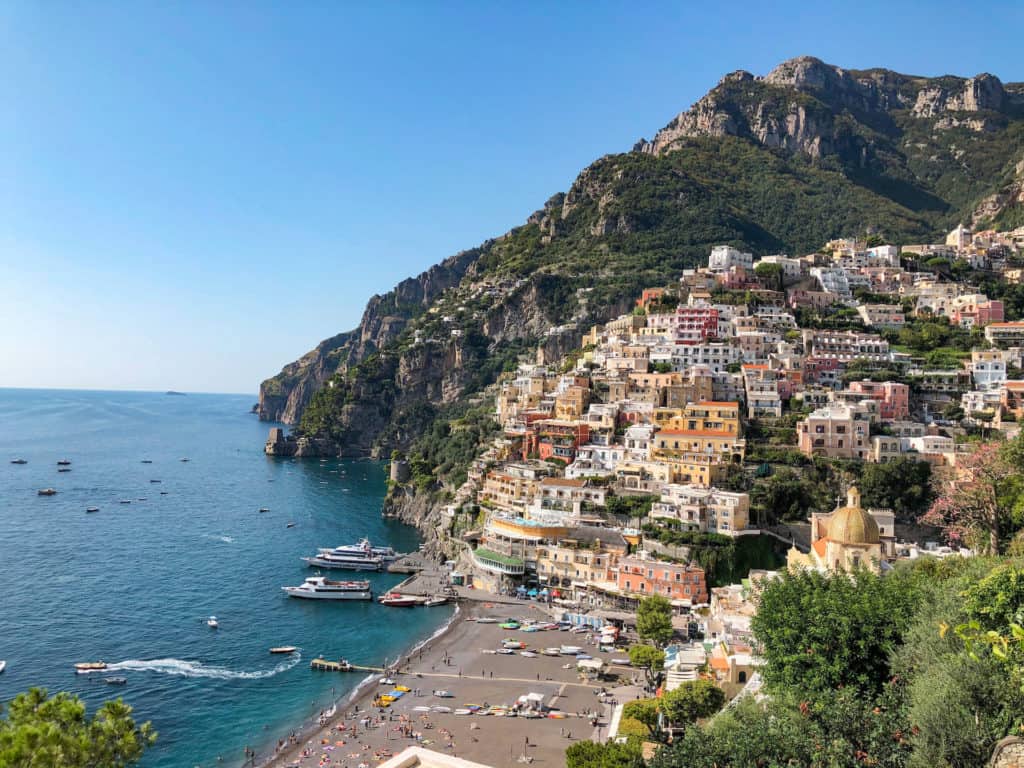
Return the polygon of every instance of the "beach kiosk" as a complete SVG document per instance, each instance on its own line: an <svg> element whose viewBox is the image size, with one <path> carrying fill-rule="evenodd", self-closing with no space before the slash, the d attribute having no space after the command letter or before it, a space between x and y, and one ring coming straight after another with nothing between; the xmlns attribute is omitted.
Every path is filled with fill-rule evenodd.
<svg viewBox="0 0 1024 768"><path fill-rule="evenodd" d="M596 680L606 671L607 665L603 660L594 658L595 659L581 659L577 661L577 671L582 679L591 681Z"/></svg>

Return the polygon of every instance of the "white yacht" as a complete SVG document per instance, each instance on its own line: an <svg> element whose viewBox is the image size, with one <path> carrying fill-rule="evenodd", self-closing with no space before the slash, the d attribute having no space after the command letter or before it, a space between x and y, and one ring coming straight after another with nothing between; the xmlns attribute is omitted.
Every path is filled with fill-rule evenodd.
<svg viewBox="0 0 1024 768"><path fill-rule="evenodd" d="M368 600L373 599L369 581L333 581L321 576L307 577L301 586L287 586L281 588L291 597L310 599L337 600Z"/></svg>
<svg viewBox="0 0 1024 768"><path fill-rule="evenodd" d="M359 543L352 545L344 545L332 548L333 549L322 548L318 550L319 554L329 553L341 555L353 555L359 557L375 557L387 562L397 559L398 555L393 548L389 547L372 546L368 538L363 538Z"/></svg>
<svg viewBox="0 0 1024 768"><path fill-rule="evenodd" d="M206 622L208 627L216 630L219 626L219 622L215 616L210 616Z"/></svg>
<svg viewBox="0 0 1024 768"><path fill-rule="evenodd" d="M336 568L340 570L379 570L384 566L384 561L378 557L360 557L356 555L336 554L332 549L310 557L302 557L306 564L316 568Z"/></svg>

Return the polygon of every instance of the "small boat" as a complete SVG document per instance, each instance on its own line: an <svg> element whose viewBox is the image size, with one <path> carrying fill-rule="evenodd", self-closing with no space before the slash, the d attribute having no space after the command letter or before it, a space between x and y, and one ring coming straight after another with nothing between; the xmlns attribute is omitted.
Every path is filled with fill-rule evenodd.
<svg viewBox="0 0 1024 768"><path fill-rule="evenodd" d="M142 502L147 501L147 498L145 497L140 497L139 496L138 501Z"/></svg>
<svg viewBox="0 0 1024 768"><path fill-rule="evenodd" d="M127 683L127 679L123 677L110 677L106 678L103 678L103 682L109 685L124 685Z"/></svg>
<svg viewBox="0 0 1024 768"><path fill-rule="evenodd" d="M273 647L268 650L272 654L289 654L294 653L298 648L294 646L282 646L278 647Z"/></svg>
<svg viewBox="0 0 1024 768"><path fill-rule="evenodd" d="M149 482L153 484L161 483L162 481L158 479L151 479Z"/></svg>
<svg viewBox="0 0 1024 768"><path fill-rule="evenodd" d="M336 714L337 710L337 705L335 704L323 713L322 717L327 719L331 718Z"/></svg>
<svg viewBox="0 0 1024 768"><path fill-rule="evenodd" d="M0 673L1 675L4 671L6 667L6 661L4 660L0 660Z"/></svg>
<svg viewBox="0 0 1024 768"><path fill-rule="evenodd" d="M450 691L445 689L432 690L432 695L439 698L454 698L454 694Z"/></svg>
<svg viewBox="0 0 1024 768"><path fill-rule="evenodd" d="M71 463L71 461L66 459L62 459L57 462L58 467L59 466L69 466Z"/></svg>
<svg viewBox="0 0 1024 768"><path fill-rule="evenodd" d="M289 522L286 524L286 528L291 528L295 527L295 523L293 522Z"/></svg>
<svg viewBox="0 0 1024 768"><path fill-rule="evenodd" d="M261 507L258 511L261 513L264 513L269 512L269 509L265 507Z"/></svg>
<svg viewBox="0 0 1024 768"><path fill-rule="evenodd" d="M98 662L76 663L74 666L77 674L86 674L94 672L106 670L108 666L105 662L100 661Z"/></svg>
<svg viewBox="0 0 1024 768"><path fill-rule="evenodd" d="M23 465L28 463L26 459L20 458L16 458L16 459L10 461L11 464Z"/></svg>
<svg viewBox="0 0 1024 768"><path fill-rule="evenodd" d="M419 598L392 592L384 595L379 598L379 602L383 605L391 607L410 607L414 606L419 602Z"/></svg>
<svg viewBox="0 0 1024 768"><path fill-rule="evenodd" d="M432 607L446 604L449 600L445 597L441 596L437 596L429 598L422 604L427 607Z"/></svg>
<svg viewBox="0 0 1024 768"><path fill-rule="evenodd" d="M86 509L86 513L94 513L99 511L99 507L87 507Z"/></svg>
<svg viewBox="0 0 1024 768"><path fill-rule="evenodd" d="M206 621L208 627L215 629L219 628L219 622L215 616L210 616Z"/></svg>
<svg viewBox="0 0 1024 768"><path fill-rule="evenodd" d="M130 499L122 499L118 501L121 504L130 504L132 503Z"/></svg>
<svg viewBox="0 0 1024 768"><path fill-rule="evenodd" d="M583 648L576 646L562 645L560 648L560 653L563 655L571 655L575 656L578 654L583 653Z"/></svg>
<svg viewBox="0 0 1024 768"><path fill-rule="evenodd" d="M498 623L498 619L493 617L476 617L476 623L481 624L494 624Z"/></svg>
<svg viewBox="0 0 1024 768"><path fill-rule="evenodd" d="M497 649L496 653L503 655L514 655L514 651L510 648L506 648Z"/></svg>
<svg viewBox="0 0 1024 768"><path fill-rule="evenodd" d="M62 473L71 471L71 467L58 467L58 472Z"/></svg>
<svg viewBox="0 0 1024 768"><path fill-rule="evenodd" d="M146 464L151 464L153 463L152 460L141 460L141 463Z"/></svg>
<svg viewBox="0 0 1024 768"><path fill-rule="evenodd" d="M38 490L37 495L42 496L52 496L57 494L57 490L52 488L42 489Z"/></svg>
<svg viewBox="0 0 1024 768"><path fill-rule="evenodd" d="M186 457L183 457L179 460L182 462L189 462L190 460L190 459Z"/></svg>
<svg viewBox="0 0 1024 768"><path fill-rule="evenodd" d="M523 650L527 648L526 644L520 641L514 640L505 640L502 645L504 649L519 650Z"/></svg>
<svg viewBox="0 0 1024 768"><path fill-rule="evenodd" d="M394 685L394 680L389 677L382 677L378 682L382 685Z"/></svg>
<svg viewBox="0 0 1024 768"><path fill-rule="evenodd" d="M168 495L169 492L165 491L160 491L160 495Z"/></svg>
<svg viewBox="0 0 1024 768"><path fill-rule="evenodd" d="M520 651L520 655L527 658L536 658L538 654L534 652L524 650Z"/></svg>
<svg viewBox="0 0 1024 768"><path fill-rule="evenodd" d="M512 620L508 620L500 624L500 628L508 630L516 630L520 628L519 622Z"/></svg>
<svg viewBox="0 0 1024 768"><path fill-rule="evenodd" d="M541 654L548 656L557 656L561 655L561 650L557 647L548 647L543 650Z"/></svg>

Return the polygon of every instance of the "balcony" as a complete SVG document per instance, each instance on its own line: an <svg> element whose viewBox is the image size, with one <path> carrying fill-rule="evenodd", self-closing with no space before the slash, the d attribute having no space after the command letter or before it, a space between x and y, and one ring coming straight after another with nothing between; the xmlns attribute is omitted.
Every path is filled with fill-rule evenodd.
<svg viewBox="0 0 1024 768"><path fill-rule="evenodd" d="M485 570L506 575L519 576L523 575L525 571L525 562L519 558L507 556L479 546L477 549L472 551L472 557L477 566Z"/></svg>

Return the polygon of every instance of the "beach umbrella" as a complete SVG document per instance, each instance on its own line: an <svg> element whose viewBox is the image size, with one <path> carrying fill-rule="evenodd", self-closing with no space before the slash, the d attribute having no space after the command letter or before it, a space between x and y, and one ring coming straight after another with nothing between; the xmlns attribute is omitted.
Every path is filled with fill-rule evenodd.
<svg viewBox="0 0 1024 768"><path fill-rule="evenodd" d="M538 592L534 587L527 592L528 596L533 597L537 596Z"/></svg>

